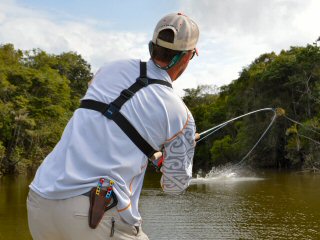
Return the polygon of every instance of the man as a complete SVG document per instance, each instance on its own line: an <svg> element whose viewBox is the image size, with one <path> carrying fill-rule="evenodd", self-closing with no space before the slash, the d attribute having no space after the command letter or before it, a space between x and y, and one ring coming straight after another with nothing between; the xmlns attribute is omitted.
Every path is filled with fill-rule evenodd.
<svg viewBox="0 0 320 240"><path fill-rule="evenodd" d="M182 101L171 88L171 83L181 75L196 52L196 44L198 40L199 32L197 25L188 17L180 14L169 14L160 20L155 29L152 41L149 44L151 58L145 65L138 60L123 60L110 63L99 70L92 81L82 101L80 108L76 110L66 127L60 141L40 166L32 183L27 201L29 228L34 239L109 239L149 239L141 228L141 217L138 210L138 202L148 161L156 151L161 151L164 160L154 159L154 163L160 167L162 172L161 185L165 192L178 195L188 187L192 173L192 162L195 144L195 125L192 115ZM102 219L91 209L98 209ZM97 207L100 200L109 202L102 202L102 208ZM111 207L104 214L105 206ZM117 204L114 208L111 203Z"/></svg>

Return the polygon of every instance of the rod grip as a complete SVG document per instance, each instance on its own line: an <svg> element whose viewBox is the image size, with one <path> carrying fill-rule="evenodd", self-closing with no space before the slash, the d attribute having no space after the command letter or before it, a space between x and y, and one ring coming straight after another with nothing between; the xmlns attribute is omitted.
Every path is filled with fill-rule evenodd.
<svg viewBox="0 0 320 240"><path fill-rule="evenodd" d="M200 134L199 133L195 133L195 141L198 141L200 138Z"/></svg>
<svg viewBox="0 0 320 240"><path fill-rule="evenodd" d="M154 153L152 157L151 156L150 160L153 161L162 157L163 153L162 155L162 152L159 151L159 152Z"/></svg>
<svg viewBox="0 0 320 240"><path fill-rule="evenodd" d="M151 157L150 160L153 161L158 159L162 157L163 155L161 151L157 151L159 152L155 152ZM197 133L195 135L195 141L198 141L200 139L200 135L201 134Z"/></svg>

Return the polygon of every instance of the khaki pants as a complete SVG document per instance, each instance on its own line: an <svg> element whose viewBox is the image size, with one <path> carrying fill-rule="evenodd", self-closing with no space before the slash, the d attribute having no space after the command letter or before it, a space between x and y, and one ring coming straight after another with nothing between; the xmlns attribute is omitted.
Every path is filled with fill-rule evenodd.
<svg viewBox="0 0 320 240"><path fill-rule="evenodd" d="M96 229L91 229L88 224L89 197L85 196L79 196L62 200L49 200L43 198L31 190L30 189L27 201L28 218L29 228L32 236L34 240L79 240L83 239L98 240L104 240L108 239L115 240L129 239L144 240L148 240L147 236L140 227L138 232L136 228L124 222L120 217L115 207L106 212L103 218ZM114 219L114 233L113 237L110 237L112 222L112 216Z"/></svg>

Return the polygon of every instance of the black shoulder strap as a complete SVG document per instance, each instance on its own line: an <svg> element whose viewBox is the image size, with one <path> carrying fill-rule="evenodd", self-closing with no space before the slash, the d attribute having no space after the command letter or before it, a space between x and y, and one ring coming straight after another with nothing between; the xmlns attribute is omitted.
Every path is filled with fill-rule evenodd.
<svg viewBox="0 0 320 240"><path fill-rule="evenodd" d="M81 101L80 108L84 108L94 110L99 112L109 119L114 121L123 131L140 150L149 158L157 151L153 149L150 145L139 133L125 117L121 114L120 110L124 103L130 99L136 92L150 84L158 84L167 86L172 88L172 85L168 82L162 80L154 79L147 78L146 62L140 62L140 75L137 79L135 83L131 85L128 89L123 90L119 96L115 100L109 104L93 100L87 99Z"/></svg>

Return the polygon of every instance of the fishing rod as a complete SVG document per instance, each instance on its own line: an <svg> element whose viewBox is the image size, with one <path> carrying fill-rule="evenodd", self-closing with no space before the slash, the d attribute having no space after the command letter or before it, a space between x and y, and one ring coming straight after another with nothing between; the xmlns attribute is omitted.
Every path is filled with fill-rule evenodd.
<svg viewBox="0 0 320 240"><path fill-rule="evenodd" d="M232 122L241 118L258 112L265 111L271 111L275 113L275 116L280 116L284 110L279 108L276 109L272 108L262 108L242 115L231 119L218 125L213 127L198 134L199 135L199 139L196 141L198 142L202 141L204 139L220 129Z"/></svg>
<svg viewBox="0 0 320 240"><path fill-rule="evenodd" d="M274 115L270 123L264 132L263 132L258 141L241 160L239 163L243 162L243 160L249 156L249 155L258 144L264 136L271 126L275 120L277 116L281 116L285 114L285 111L281 108L275 108L277 109L271 108L262 108L242 115L231 119L211 128L200 133L196 133L195 138L195 140L197 143L201 141L222 128L226 126L230 123L246 116L259 112L266 111L270 111L274 112ZM149 159L152 161L156 160L162 157L163 155L161 151L154 153L154 155Z"/></svg>
<svg viewBox="0 0 320 240"><path fill-rule="evenodd" d="M244 161L252 152L263 138L268 131L271 127L277 117L283 116L284 117L288 120L305 128L315 133L320 135L320 133L312 129L306 127L301 123L286 116L285 111L284 109L280 108L264 108L256 110L255 110L231 119L215 126L200 133L196 133L195 136L195 141L198 143L229 124L239 119L244 117L258 112L267 111L272 111L274 114L269 124L262 134L260 136L258 140L253 146L247 153L238 163L234 164L234 167L240 166ZM162 158L163 155L161 151L154 153L154 155L149 159L152 161ZM320 145L320 142L313 139L309 137L299 134L297 134L301 137L303 137L312 141L315 143ZM158 161L161 162L163 161Z"/></svg>

